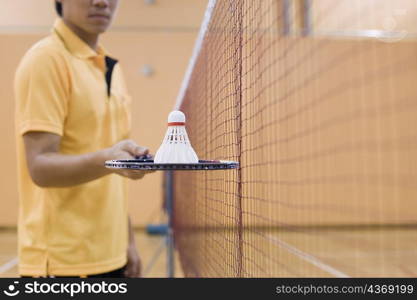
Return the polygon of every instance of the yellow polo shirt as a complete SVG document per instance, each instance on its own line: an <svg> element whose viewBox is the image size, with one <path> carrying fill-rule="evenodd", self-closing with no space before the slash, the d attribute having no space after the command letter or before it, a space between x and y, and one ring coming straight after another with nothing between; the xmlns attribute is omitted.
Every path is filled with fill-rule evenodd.
<svg viewBox="0 0 417 300"><path fill-rule="evenodd" d="M42 188L34 184L28 172L22 135L30 131L50 132L61 136L60 154L74 155L97 151L111 146L121 140L128 138L130 130L130 100L119 64L108 56L101 46L96 53L66 26L62 20L58 19L55 24L51 35L38 42L24 56L17 70L15 79L17 156L18 164L19 213L18 232L19 274L27 276L44 276L48 275L65 276L90 275L112 271L125 265L127 260L126 254L128 243L127 180L114 174L80 185L63 188Z"/></svg>

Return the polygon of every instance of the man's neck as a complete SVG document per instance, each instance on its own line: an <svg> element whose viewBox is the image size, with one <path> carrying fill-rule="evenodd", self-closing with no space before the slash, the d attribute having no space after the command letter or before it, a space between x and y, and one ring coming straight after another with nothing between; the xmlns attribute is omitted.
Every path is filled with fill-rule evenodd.
<svg viewBox="0 0 417 300"><path fill-rule="evenodd" d="M87 44L95 51L97 51L98 41L99 35L97 34L91 34L86 32L80 28L69 22L63 19L64 23L81 39Z"/></svg>

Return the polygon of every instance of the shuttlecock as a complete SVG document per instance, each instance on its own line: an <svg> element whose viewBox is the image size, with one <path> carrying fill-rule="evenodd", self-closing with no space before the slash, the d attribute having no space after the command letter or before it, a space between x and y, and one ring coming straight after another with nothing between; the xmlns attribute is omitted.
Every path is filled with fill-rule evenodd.
<svg viewBox="0 0 417 300"><path fill-rule="evenodd" d="M187 134L185 127L185 115L180 111L172 111L168 117L168 128L164 139L160 147L156 153L154 159L154 163L198 163L198 157L192 147Z"/></svg>

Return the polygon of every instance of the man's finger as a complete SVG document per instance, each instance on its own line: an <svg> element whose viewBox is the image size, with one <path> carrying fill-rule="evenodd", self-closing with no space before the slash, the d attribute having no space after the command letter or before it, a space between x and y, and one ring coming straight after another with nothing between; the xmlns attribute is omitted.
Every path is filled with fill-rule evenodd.
<svg viewBox="0 0 417 300"><path fill-rule="evenodd" d="M135 147L135 151L134 155L137 156L145 156L149 153L149 149L144 147L138 146Z"/></svg>
<svg viewBox="0 0 417 300"><path fill-rule="evenodd" d="M139 266L138 263L133 263L131 266L130 273L129 271L129 276L135 278L139 276L140 274L139 270Z"/></svg>
<svg viewBox="0 0 417 300"><path fill-rule="evenodd" d="M126 277L131 277L131 268L132 268L131 264L128 264L126 268L124 273Z"/></svg>
<svg viewBox="0 0 417 300"><path fill-rule="evenodd" d="M142 273L141 275L142 272L141 263L139 263L137 268L137 272L136 277L142 277Z"/></svg>
<svg viewBox="0 0 417 300"><path fill-rule="evenodd" d="M130 175L131 178L134 179L140 179L144 177L146 175L142 172L131 172Z"/></svg>
<svg viewBox="0 0 417 300"><path fill-rule="evenodd" d="M127 140L123 145L122 149L127 152L131 154L133 156L135 156L136 147L138 147L138 146L135 142L131 140Z"/></svg>
<svg viewBox="0 0 417 300"><path fill-rule="evenodd" d="M138 277L138 265L139 264L135 263L132 270L132 277L136 277L134 278Z"/></svg>

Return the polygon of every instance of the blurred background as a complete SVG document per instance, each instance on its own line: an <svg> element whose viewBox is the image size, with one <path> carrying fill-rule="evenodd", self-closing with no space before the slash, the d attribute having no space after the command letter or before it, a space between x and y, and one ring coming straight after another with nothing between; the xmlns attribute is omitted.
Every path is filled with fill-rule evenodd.
<svg viewBox="0 0 417 300"><path fill-rule="evenodd" d="M176 262L176 275L195 277L293 277L330 276L341 277L416 276L417 272L417 170L417 101L417 1L410 0L121 0L118 13L110 31L103 36L102 43L121 62L133 101L133 139L156 152L166 131L166 117L175 104L207 6L212 4L212 18L186 90L177 106L187 114L187 131L199 158L237 160L241 166L239 170L215 172L174 173L174 224L175 242L182 268ZM31 45L48 34L56 16L53 0L2 0L0 15L0 96L3 102L0 119L3 137L0 147L3 170L0 180L0 276L16 276L16 246L17 194L15 157L13 79L19 60ZM158 172L142 180L130 183L130 214L138 233L138 245L145 265L153 262L154 254L160 250L162 238L143 234L146 224L162 222L163 174ZM147 276L160 277L166 276L165 261Z"/></svg>
<svg viewBox="0 0 417 300"><path fill-rule="evenodd" d="M194 43L207 4L206 0L122 0L112 27L103 37L101 42L121 63L133 101L132 121L133 131L132 138L140 144L149 148L152 153L156 152L165 134L167 116L174 106L176 97L193 48ZM0 199L0 227L15 227L17 219L17 185L14 127L14 106L13 81L15 70L24 53L37 41L49 34L56 16L53 0L3 0L0 12L0 63L1 67L0 95L4 105L0 112L0 119L3 136L0 151L3 162L3 171L0 182L1 195ZM130 183L130 210L135 227L141 227L158 217L161 209L162 193L162 174L158 172L141 180Z"/></svg>
<svg viewBox="0 0 417 300"><path fill-rule="evenodd" d="M203 157L240 161L240 169L226 172L174 173L174 237L185 276L196 277L407 277L417 275L417 171L417 84L416 1L402 0L212 0L210 21L186 91L179 106L187 116L187 130L196 152Z"/></svg>
<svg viewBox="0 0 417 300"><path fill-rule="evenodd" d="M152 153L156 152L165 134L167 117L174 105L207 4L207 0L122 0L112 26L102 38L101 42L112 55L121 63L133 101L132 121L133 131L132 138L138 143L149 148ZM0 246L0 276L16 276L16 230L18 205L14 125L14 107L13 80L15 71L20 60L26 51L37 41L48 35L57 16L53 0L2 0L0 14L0 64L2 68L0 75L0 94L3 104L0 114L0 127L4 133L0 149L4 169L0 178L0 189L2 193L0 200ZM162 211L162 172L157 172L140 181L130 182L129 192L130 214L135 227L142 233L146 224L163 222ZM140 233L137 238L145 268L161 245L161 238L155 237L148 238ZM153 269L149 276L165 276L166 273L162 255L154 257L161 260L159 268Z"/></svg>

